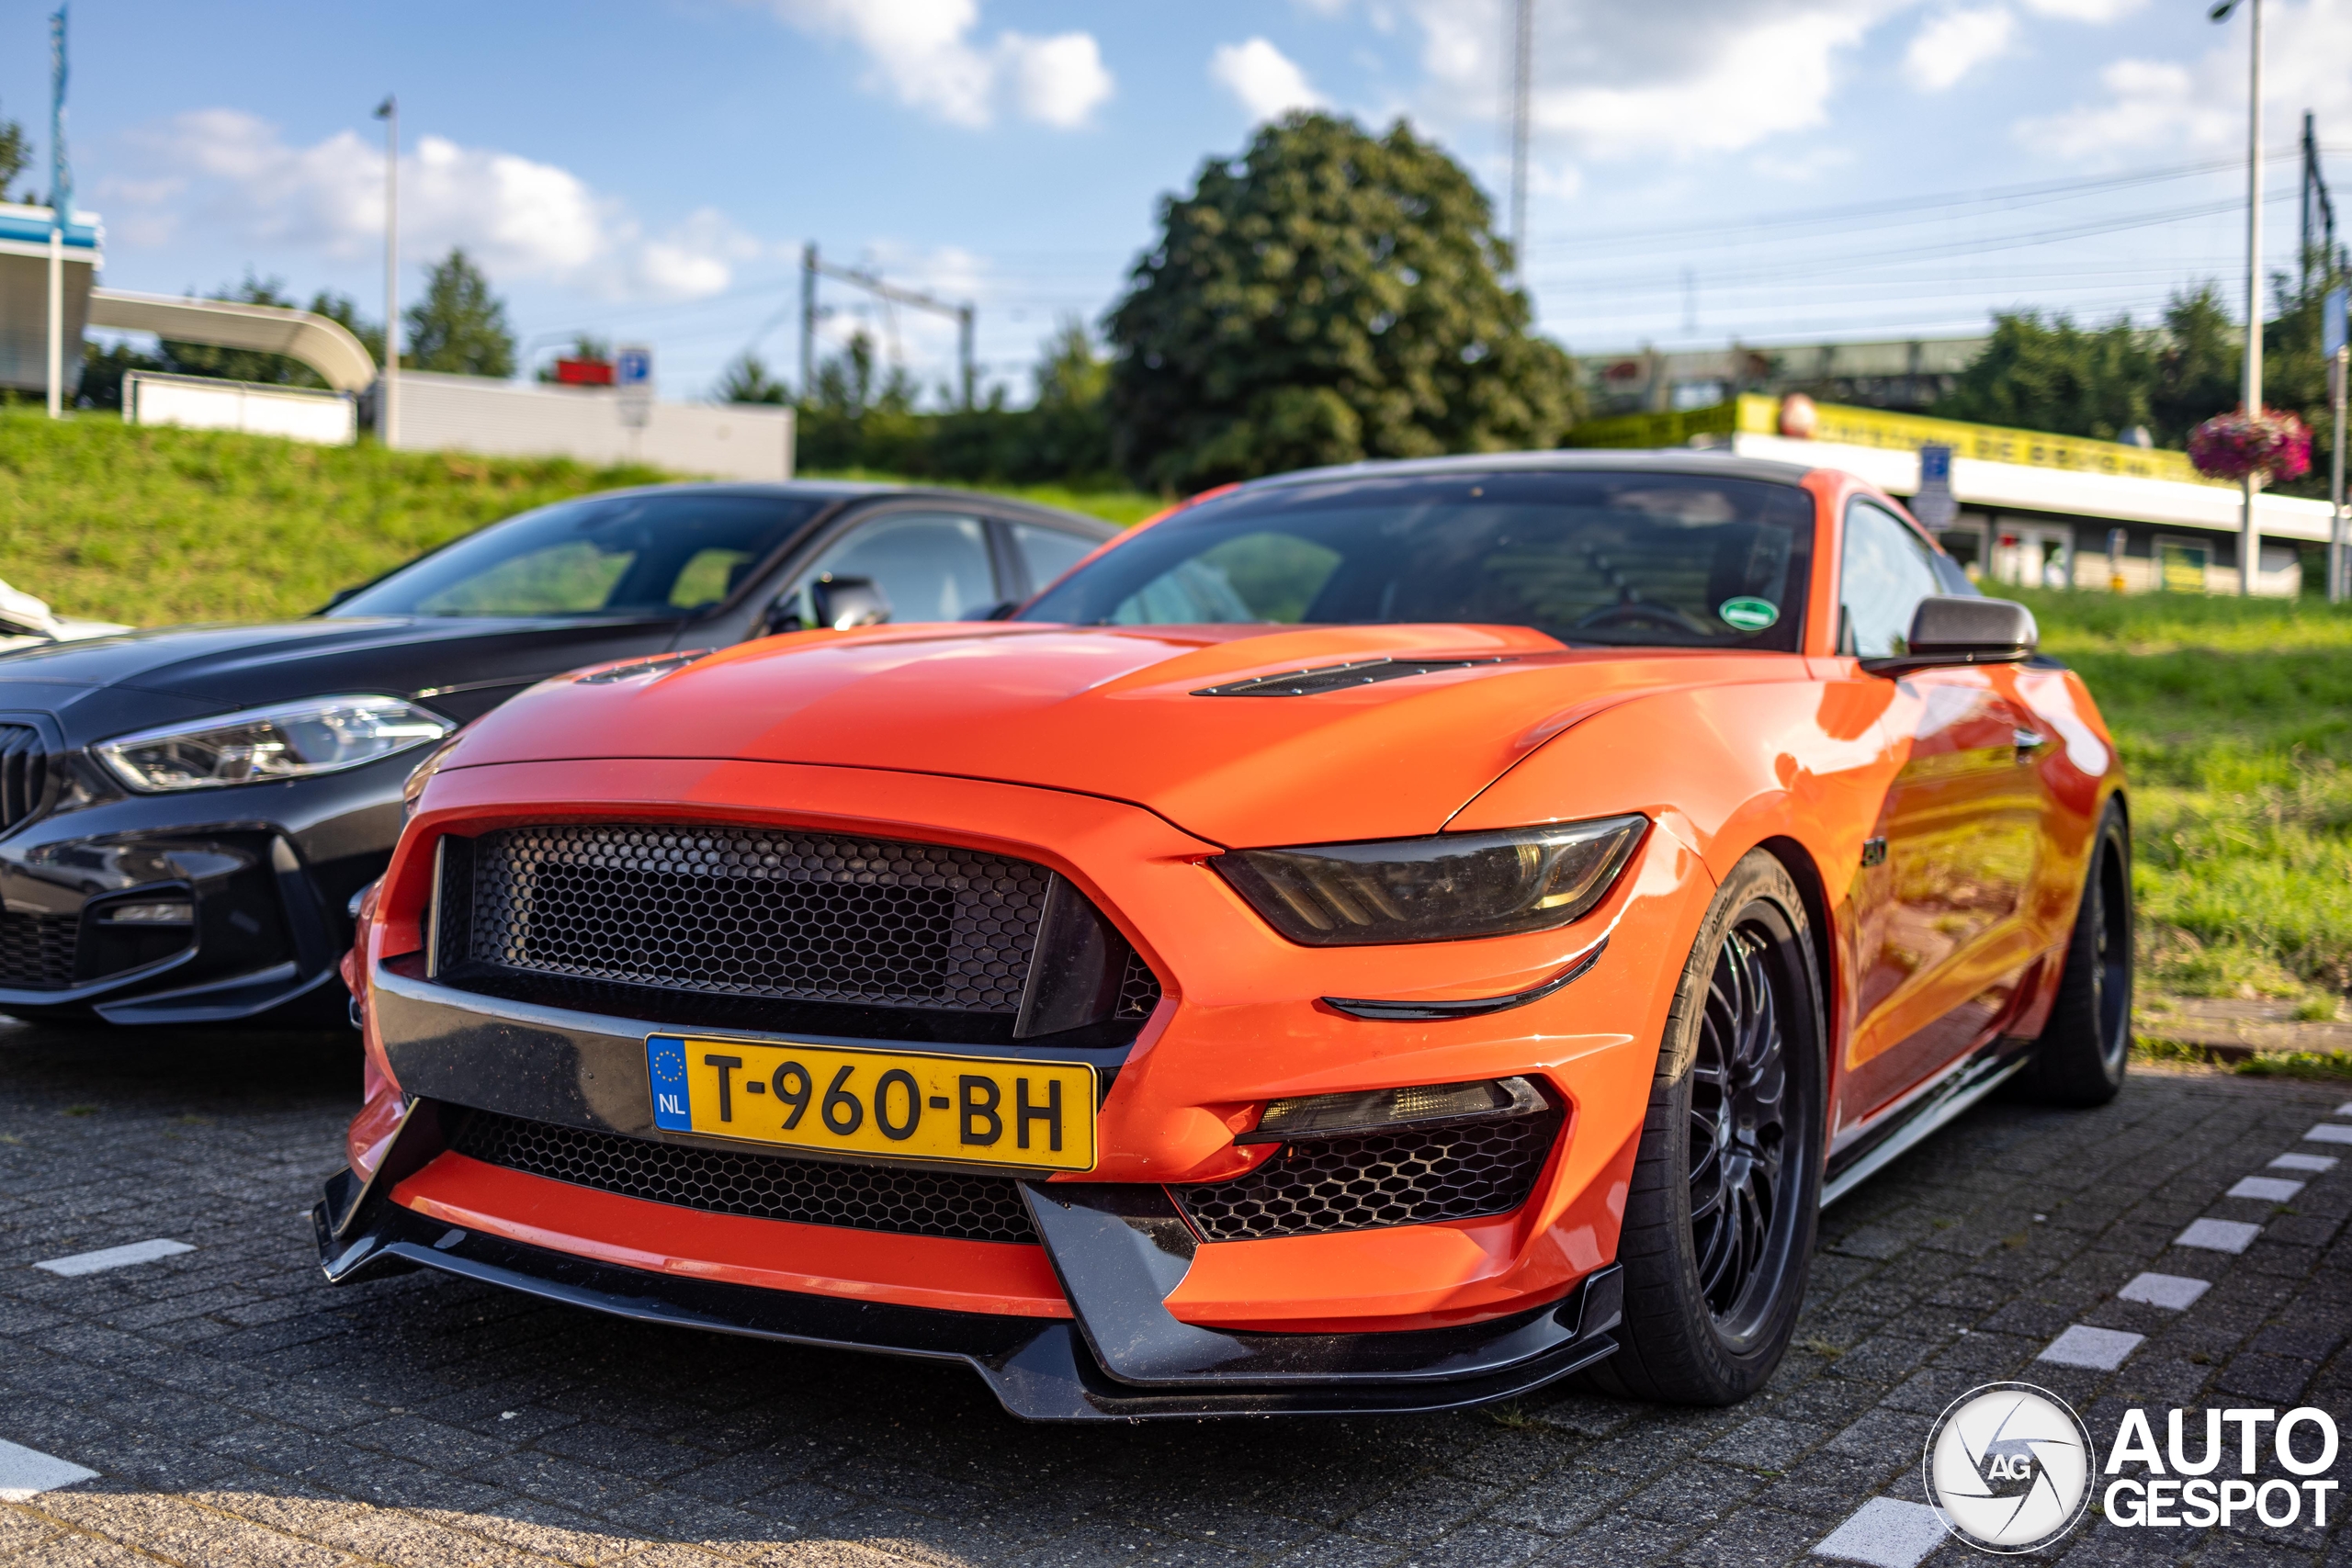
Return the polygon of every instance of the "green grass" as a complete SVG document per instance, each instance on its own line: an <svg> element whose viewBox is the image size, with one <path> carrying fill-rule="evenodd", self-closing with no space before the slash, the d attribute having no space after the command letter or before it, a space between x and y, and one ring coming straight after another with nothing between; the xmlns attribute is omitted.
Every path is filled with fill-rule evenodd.
<svg viewBox="0 0 2352 1568"><path fill-rule="evenodd" d="M35 409L0 408L0 579L45 599L62 615L142 625L285 618L314 611L338 589L363 581L446 540L529 508L580 493L673 477L642 467L596 468L564 459L486 458L456 454L391 452L379 446L326 447L231 433L129 426L108 415L50 422ZM1141 493L1023 486L1007 493L1129 525L1163 504Z"/></svg>
<svg viewBox="0 0 2352 1568"><path fill-rule="evenodd" d="M1077 489L1062 485L1023 485L973 484L946 480L914 479L857 468L838 470L807 470L803 477L811 479L827 478L875 482L938 485L944 488L973 490L1010 496L1042 505L1094 516L1124 527L1141 521L1167 508L1169 499L1141 491L1117 489Z"/></svg>
<svg viewBox="0 0 2352 1568"><path fill-rule="evenodd" d="M2157 988L2185 995L2291 997L2317 1014L2322 992L2340 994L2352 983L2352 612L2318 602L2047 592L2024 594L2041 622L2044 649L2083 673L2113 730L2131 781L2138 897L2148 976Z"/></svg>

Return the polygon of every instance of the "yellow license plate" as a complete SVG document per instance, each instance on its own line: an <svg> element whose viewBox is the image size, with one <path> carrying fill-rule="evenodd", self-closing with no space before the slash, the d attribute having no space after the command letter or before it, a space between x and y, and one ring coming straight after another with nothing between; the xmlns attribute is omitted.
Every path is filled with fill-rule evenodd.
<svg viewBox="0 0 2352 1568"><path fill-rule="evenodd" d="M1091 1064L874 1052L801 1044L655 1034L646 1042L656 1127L830 1153L1084 1171L1095 1166L1096 1072Z"/></svg>

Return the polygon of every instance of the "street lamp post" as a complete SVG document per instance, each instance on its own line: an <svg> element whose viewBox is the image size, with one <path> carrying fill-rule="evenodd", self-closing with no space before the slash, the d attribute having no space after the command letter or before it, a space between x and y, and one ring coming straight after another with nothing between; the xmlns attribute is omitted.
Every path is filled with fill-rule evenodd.
<svg viewBox="0 0 2352 1568"><path fill-rule="evenodd" d="M67 7L62 0L51 18L52 71L51 175L49 199L51 213L47 264L46 412L51 420L62 418L63 361L63 231L71 218L72 190L64 143L65 109L64 105L67 79Z"/></svg>
<svg viewBox="0 0 2352 1568"><path fill-rule="evenodd" d="M398 297L398 223L397 164L399 141L397 96L389 94L374 113L387 123L384 361L379 373L379 439L388 449L395 445L398 429L398 379L400 347L400 321Z"/></svg>
<svg viewBox="0 0 2352 1568"><path fill-rule="evenodd" d="M2250 23L2249 72L2247 253L2245 282L2246 337L2243 374L2243 412L2249 419L2262 416L2262 310L2260 291L2262 179L2261 171L2261 0L2245 0ZM2259 540L2254 503L2259 479L2250 472L2242 481L2242 516L2239 573L2241 596L2252 595L2259 565ZM2221 0L2211 8L2210 18L2216 23L2225 20L2237 7L2241 0Z"/></svg>

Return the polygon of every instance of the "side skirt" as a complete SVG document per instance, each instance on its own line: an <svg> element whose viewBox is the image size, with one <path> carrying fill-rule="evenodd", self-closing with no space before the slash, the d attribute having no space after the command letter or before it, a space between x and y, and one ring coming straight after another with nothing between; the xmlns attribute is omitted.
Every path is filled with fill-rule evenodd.
<svg viewBox="0 0 2352 1568"><path fill-rule="evenodd" d="M1820 1206L1826 1210L1871 1177L1987 1096L2028 1064L2031 1043L2003 1038L1992 1041L1903 1110L1868 1144L1832 1159Z"/></svg>

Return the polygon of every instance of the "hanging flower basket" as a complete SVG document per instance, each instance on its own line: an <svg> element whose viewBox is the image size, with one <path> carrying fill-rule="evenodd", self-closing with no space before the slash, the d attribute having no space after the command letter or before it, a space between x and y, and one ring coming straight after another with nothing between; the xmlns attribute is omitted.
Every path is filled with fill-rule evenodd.
<svg viewBox="0 0 2352 1568"><path fill-rule="evenodd" d="M2251 475L2266 480L2288 480L2302 477L2310 468L2311 434L2307 426L2292 412L2267 409L2256 416L2238 411L2211 418L2192 430L2188 440L2188 456L2199 472L2217 479L2240 480Z"/></svg>

